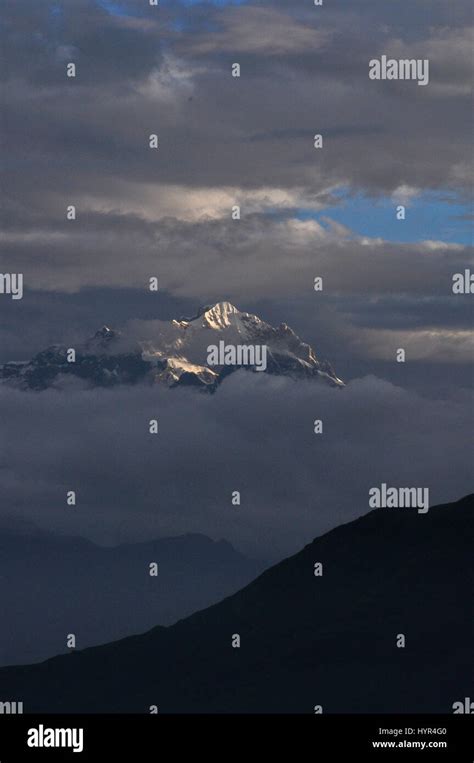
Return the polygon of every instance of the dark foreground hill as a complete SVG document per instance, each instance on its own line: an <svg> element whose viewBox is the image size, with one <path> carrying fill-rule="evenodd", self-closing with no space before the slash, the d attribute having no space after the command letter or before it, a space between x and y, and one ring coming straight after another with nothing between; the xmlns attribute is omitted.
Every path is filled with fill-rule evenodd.
<svg viewBox="0 0 474 763"><path fill-rule="evenodd" d="M0 700L23 701L25 712L149 712L150 705L157 705L160 712L311 712L320 704L325 712L369 712L450 713L454 702L472 696L473 670L474 495L455 503L431 508L428 514L418 514L414 509L378 509L315 540L298 554L276 565L235 595L170 627L153 629L146 634L53 659L39 665L0 670ZM314 576L314 564L323 563L323 576ZM397 648L399 634L405 634L406 647ZM236 633L240 635L241 648L231 646Z"/></svg>

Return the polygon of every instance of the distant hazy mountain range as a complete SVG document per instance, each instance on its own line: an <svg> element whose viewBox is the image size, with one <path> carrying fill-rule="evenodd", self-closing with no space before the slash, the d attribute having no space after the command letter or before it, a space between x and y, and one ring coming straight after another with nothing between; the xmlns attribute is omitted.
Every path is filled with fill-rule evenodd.
<svg viewBox="0 0 474 763"><path fill-rule="evenodd" d="M0 528L0 591L1 613L0 642L0 665L43 660L61 652L67 653L66 635L74 633L79 647L95 645L147 630L157 624L167 625L232 593L256 577L265 565L245 558L226 541L215 542L205 536L196 534L107 548L96 545L84 539L55 536L15 522L9 527ZM158 565L158 576L150 576L150 566L153 562Z"/></svg>
<svg viewBox="0 0 474 763"><path fill-rule="evenodd" d="M130 712L147 713L153 704L162 712L296 712L313 713L316 706L325 712L450 713L454 703L472 695L474 675L472 649L474 638L473 598L474 576L474 495L455 503L435 507L423 516L409 509L378 509L313 541L297 554L272 567L244 589L213 606L168 627L156 627L145 634L81 652L60 656L40 665L0 669L0 700L23 701L25 711Z"/></svg>
<svg viewBox="0 0 474 763"><path fill-rule="evenodd" d="M163 325L152 339L137 341L104 325L91 339L76 347L52 346L39 353L27 362L10 362L0 366L0 380L23 389L43 390L52 386L61 386L68 378L75 377L92 386L110 387L119 384L134 384L138 382L158 383L171 387L189 385L213 391L227 375L238 368L256 369L255 364L209 365L207 348L220 342L232 347L266 346L266 366L263 372L297 378L315 378L337 387L344 386L329 362L318 359L313 349L305 343L284 323L275 329L256 316L239 310L228 302L221 302L212 306L202 307L194 317L175 320ZM76 353L74 358L68 353L71 349Z"/></svg>

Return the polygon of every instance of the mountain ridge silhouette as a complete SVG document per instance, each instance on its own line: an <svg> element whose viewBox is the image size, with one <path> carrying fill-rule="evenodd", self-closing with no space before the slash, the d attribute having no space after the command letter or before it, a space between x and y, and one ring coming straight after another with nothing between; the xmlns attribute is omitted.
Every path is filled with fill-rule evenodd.
<svg viewBox="0 0 474 763"><path fill-rule="evenodd" d="M263 572L256 580L226 599L165 628L157 627L145 634L50 660L39 665L0 669L1 698L24 701L25 712L148 712L153 704L163 713L311 713L320 705L324 713L452 713L452 704L473 692L472 640L474 635L472 612L474 513L474 495L470 495L454 503L432 507L425 516L412 509L378 509L318 537L296 554ZM241 639L241 648L232 648L232 639L237 633ZM406 637L405 649L396 647L400 633ZM315 577L314 564L323 564L323 574Z"/></svg>

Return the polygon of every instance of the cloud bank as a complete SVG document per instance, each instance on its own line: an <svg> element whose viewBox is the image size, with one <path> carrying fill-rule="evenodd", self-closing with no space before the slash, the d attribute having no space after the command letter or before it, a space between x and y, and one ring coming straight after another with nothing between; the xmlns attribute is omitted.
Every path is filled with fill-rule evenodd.
<svg viewBox="0 0 474 763"><path fill-rule="evenodd" d="M368 511L368 489L383 482L394 486L430 488L430 503L456 499L471 490L470 417L466 414L472 399L464 393L449 401L429 401L371 376L356 380L340 391L309 383L240 371L228 378L213 397L190 391L139 387L110 390L23 393L1 388L0 397L6 415L2 433L2 514L20 517L67 534L80 534L105 543L195 532L228 539L247 552L265 559L294 551L319 533ZM150 418L159 420L159 433L153 436L147 431ZM66 506L66 492L76 490L77 506ZM314 420L323 420L323 434L314 434ZM241 506L232 505L232 492L241 492Z"/></svg>

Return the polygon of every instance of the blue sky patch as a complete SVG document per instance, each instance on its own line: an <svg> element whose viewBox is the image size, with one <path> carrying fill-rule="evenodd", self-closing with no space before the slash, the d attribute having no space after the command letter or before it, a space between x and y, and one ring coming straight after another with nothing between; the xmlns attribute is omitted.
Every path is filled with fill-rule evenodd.
<svg viewBox="0 0 474 763"><path fill-rule="evenodd" d="M472 211L468 205L448 194L425 193L406 203L406 220L397 220L396 213L398 202L387 196L380 199L370 198L362 194L352 195L342 193L342 202L317 213L309 209L299 209L296 216L300 219L314 219L318 221L327 216L346 226L358 234L374 238L378 237L403 243L425 240L434 240L469 245L473 242L471 221L465 218Z"/></svg>

